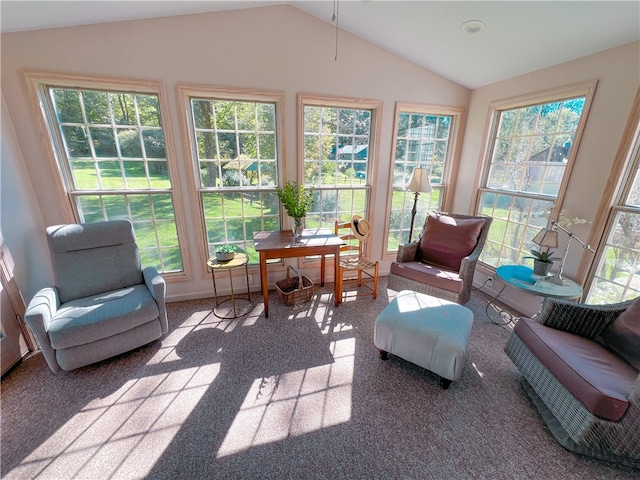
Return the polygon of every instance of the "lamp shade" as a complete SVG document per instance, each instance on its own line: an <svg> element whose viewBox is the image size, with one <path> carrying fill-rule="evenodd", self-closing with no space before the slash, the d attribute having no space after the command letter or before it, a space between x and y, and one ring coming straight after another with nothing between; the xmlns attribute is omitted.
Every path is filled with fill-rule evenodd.
<svg viewBox="0 0 640 480"><path fill-rule="evenodd" d="M428 193L433 191L430 182L427 169L423 168L414 168L407 190L412 192L423 193Z"/></svg>
<svg viewBox="0 0 640 480"><path fill-rule="evenodd" d="M547 228L543 228L532 240L532 242L542 247L554 248L558 248L558 231Z"/></svg>

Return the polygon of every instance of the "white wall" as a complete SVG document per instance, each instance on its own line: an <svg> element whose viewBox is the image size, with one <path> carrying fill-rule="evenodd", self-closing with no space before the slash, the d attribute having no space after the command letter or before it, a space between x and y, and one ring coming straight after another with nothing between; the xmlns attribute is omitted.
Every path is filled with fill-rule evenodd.
<svg viewBox="0 0 640 480"><path fill-rule="evenodd" d="M14 265L14 275L26 305L39 288L51 284L52 277L46 240L42 234L45 227L31 182L27 174L10 116L6 107L6 100L2 97L0 183L0 230Z"/></svg>
<svg viewBox="0 0 640 480"><path fill-rule="evenodd" d="M370 218L375 232L373 247L374 257L381 257L387 190L391 167L391 142L395 101L405 101L465 107L469 98L469 90L431 73L345 32L340 32L338 62L334 61L335 49L335 30L331 25L290 6L283 5L262 8L10 34L2 34L2 88L42 216L46 225L59 223L64 219L47 177L51 174L43 166L45 146L38 134L33 112L24 84L23 69L33 69L164 81L170 107L169 116L164 119L177 148L177 182L186 189L191 160L184 148L185 140L180 129L180 114L175 87L179 83L255 88L285 91L285 155L287 179L294 178L296 170L296 96L298 92L378 99L383 101L381 140L375 182L377 194L375 210ZM191 281L169 284L168 293L171 298L211 295L211 279L204 275L197 256L199 238L189 238L187 262L191 262L194 277ZM198 217L197 212L186 211L187 231L195 231L193 224ZM253 287L258 289L257 270L253 277ZM313 279L319 273L307 272ZM388 261L381 269L388 271Z"/></svg>
<svg viewBox="0 0 640 480"><path fill-rule="evenodd" d="M525 75L474 90L471 96L461 158L460 175L457 183L454 210L461 211L473 209L477 165L484 160L481 156L490 103L496 101L596 79L598 83L581 144L579 148L564 202L561 206L571 218L578 217L594 222L605 188L640 81L640 41L629 44ZM593 254L584 251L577 242L572 242L564 272L568 278L574 278L583 254L593 258ZM511 291L512 304L522 312L535 312L538 306L538 300L519 291ZM593 224L572 226L570 230L585 242L589 239ZM563 251L567 237L561 234L559 251ZM476 280L484 281L483 275L477 275ZM496 282L495 286L500 289L501 283Z"/></svg>

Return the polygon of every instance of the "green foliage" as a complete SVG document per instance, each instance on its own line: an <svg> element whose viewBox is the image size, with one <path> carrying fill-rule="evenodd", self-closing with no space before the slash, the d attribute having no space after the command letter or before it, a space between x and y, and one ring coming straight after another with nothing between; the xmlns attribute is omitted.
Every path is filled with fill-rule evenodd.
<svg viewBox="0 0 640 480"><path fill-rule="evenodd" d="M553 262L555 260L560 260L560 257L552 257L553 251L547 251L543 252L538 250L533 249L529 252L533 255L524 257L526 259L532 259L547 263Z"/></svg>
<svg viewBox="0 0 640 480"><path fill-rule="evenodd" d="M231 244L224 244L216 247L215 250L216 253L220 253L227 254L236 252L236 246Z"/></svg>
<svg viewBox="0 0 640 480"><path fill-rule="evenodd" d="M314 204L313 194L314 190L313 188L307 189L303 186L298 186L296 181L290 181L282 188L278 187L277 192L278 196L289 216L295 219L300 219L306 217L308 211Z"/></svg>

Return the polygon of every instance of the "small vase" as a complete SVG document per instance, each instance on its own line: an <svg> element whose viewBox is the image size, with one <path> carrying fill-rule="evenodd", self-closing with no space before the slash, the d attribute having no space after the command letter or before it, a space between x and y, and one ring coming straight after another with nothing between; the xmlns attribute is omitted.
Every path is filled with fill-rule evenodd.
<svg viewBox="0 0 640 480"><path fill-rule="evenodd" d="M294 223L292 228L293 234L295 239L299 239L302 235L302 233L305 227L305 219L303 218L294 218Z"/></svg>
<svg viewBox="0 0 640 480"><path fill-rule="evenodd" d="M538 260L534 260L534 268L533 270L534 274L542 276L546 276L549 272L553 264L553 262L543 262Z"/></svg>

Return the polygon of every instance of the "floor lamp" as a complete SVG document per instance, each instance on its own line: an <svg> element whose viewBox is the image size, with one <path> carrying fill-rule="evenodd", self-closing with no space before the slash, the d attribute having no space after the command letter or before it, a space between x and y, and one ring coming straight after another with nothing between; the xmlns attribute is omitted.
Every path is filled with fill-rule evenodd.
<svg viewBox="0 0 640 480"><path fill-rule="evenodd" d="M411 243L415 218L417 211L417 204L420 193L429 193L433 191L430 182L427 168L414 168L407 190L407 191L414 192L414 203L411 212L411 223L408 243Z"/></svg>

